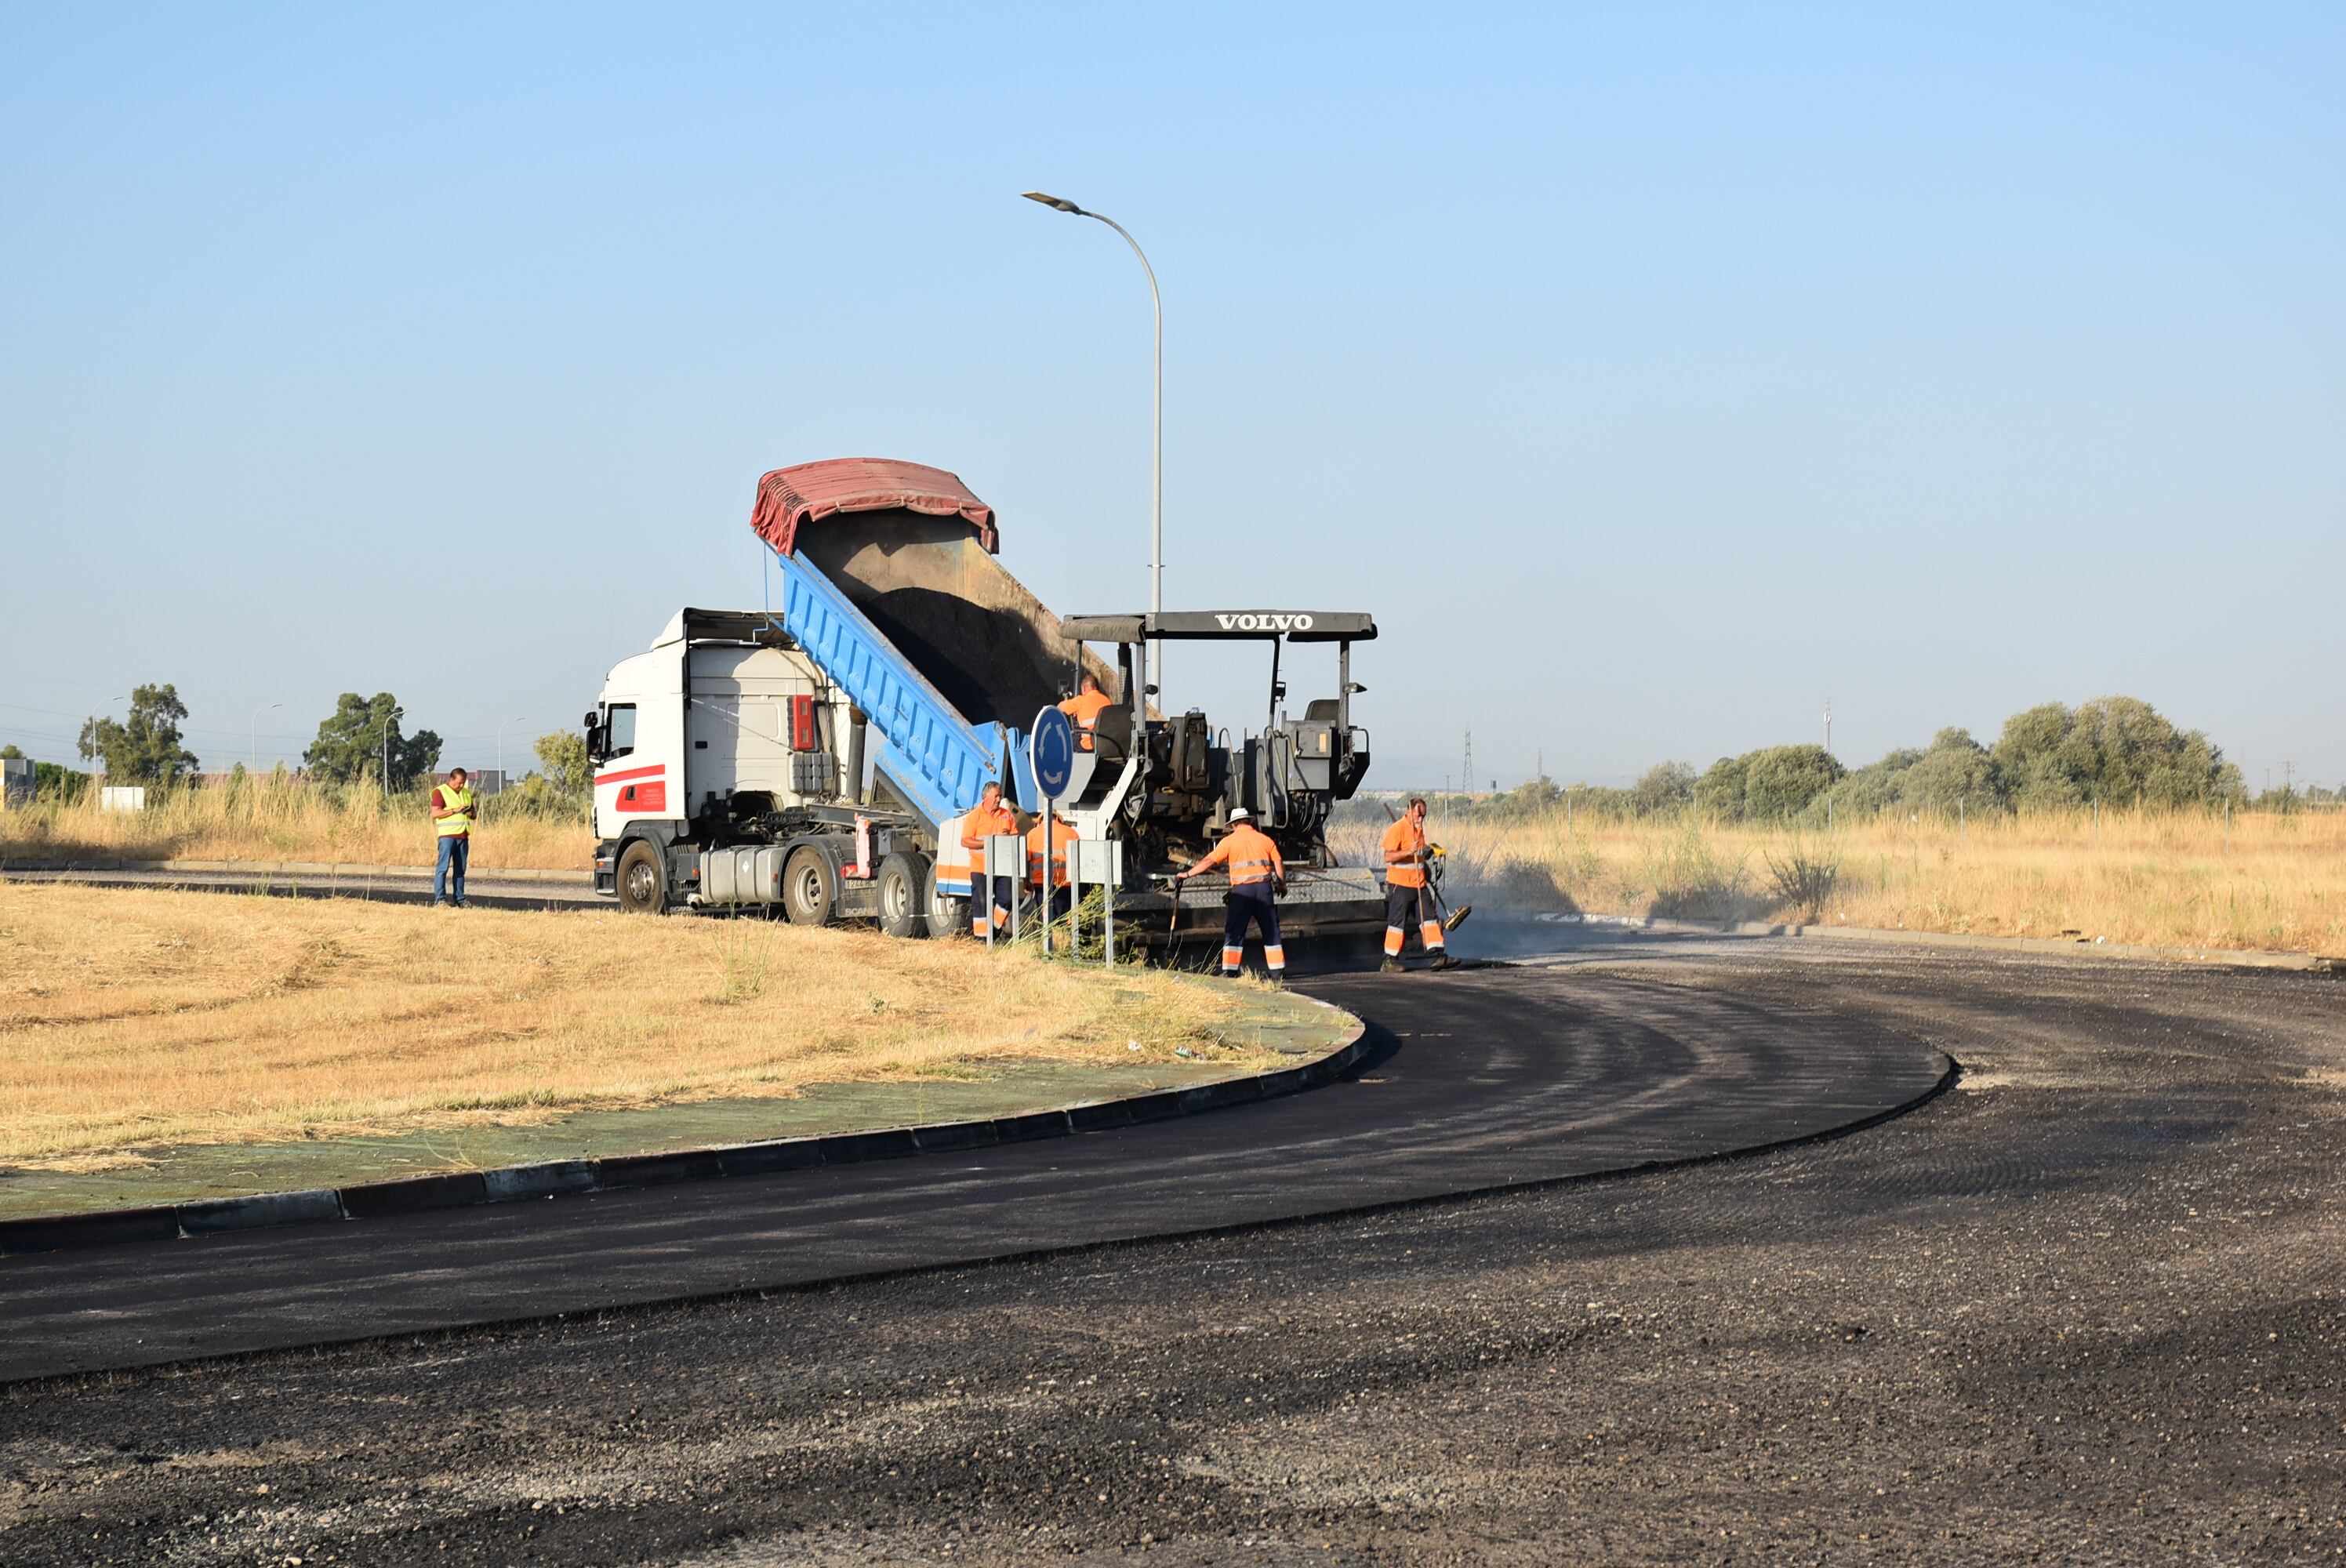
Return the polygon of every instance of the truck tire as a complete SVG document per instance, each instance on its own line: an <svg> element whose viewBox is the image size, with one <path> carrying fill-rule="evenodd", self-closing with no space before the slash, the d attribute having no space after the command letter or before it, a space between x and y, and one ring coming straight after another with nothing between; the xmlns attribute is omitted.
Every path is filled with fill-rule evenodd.
<svg viewBox="0 0 2346 1568"><path fill-rule="evenodd" d="M969 932L968 901L940 893L937 889L937 872L933 861L925 866L923 880L923 906L925 934L935 939L965 935Z"/></svg>
<svg viewBox="0 0 2346 1568"><path fill-rule="evenodd" d="M668 908L667 864L658 846L643 839L632 840L618 858L615 872L615 888L621 911L631 913L664 914Z"/></svg>
<svg viewBox="0 0 2346 1568"><path fill-rule="evenodd" d="M784 906L790 924L820 926L831 923L836 909L839 891L836 872L829 858L818 847L805 844L792 853L786 863L783 875Z"/></svg>
<svg viewBox="0 0 2346 1568"><path fill-rule="evenodd" d="M897 852L885 857L878 870L875 889L881 930L891 938L917 939L930 934L923 895L928 891L929 865L924 856Z"/></svg>

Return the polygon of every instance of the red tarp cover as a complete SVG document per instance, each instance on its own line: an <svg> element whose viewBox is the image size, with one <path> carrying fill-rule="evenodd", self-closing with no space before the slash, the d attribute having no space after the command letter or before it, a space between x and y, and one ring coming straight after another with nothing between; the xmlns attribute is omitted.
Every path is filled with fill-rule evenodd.
<svg viewBox="0 0 2346 1568"><path fill-rule="evenodd" d="M807 522L857 512L902 509L939 516L960 514L972 524L987 553L998 553L998 533L993 509L974 495L954 473L913 463L872 458L842 458L803 463L770 472L761 477L752 519L753 531L783 555L793 554L798 529Z"/></svg>

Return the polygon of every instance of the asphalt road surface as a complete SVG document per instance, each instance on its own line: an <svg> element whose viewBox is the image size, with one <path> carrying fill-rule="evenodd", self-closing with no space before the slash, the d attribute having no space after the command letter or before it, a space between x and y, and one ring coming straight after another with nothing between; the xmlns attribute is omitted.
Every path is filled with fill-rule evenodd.
<svg viewBox="0 0 2346 1568"><path fill-rule="evenodd" d="M1283 1224L578 1317L16 1384L0 1410L0 1562L777 1563L2334 1562L2346 1553L2346 1029L2330 977L1755 941L1598 939L1545 968L1316 983L1388 1025L1391 1052L1351 1087L1052 1146L1044 1165L972 1208L939 1171L889 1167L920 1199L870 1213L860 1266L879 1268L943 1230L1007 1241L1029 1207L1050 1224L1143 1200L1160 1229L1362 1201L1566 1175L1577 1145L1696 1155L1729 1125L1801 1132L1782 1082L1841 1057L1861 1076L1963 1060L1958 1088L1867 1130L1745 1157ZM664 1269L675 1295L712 1252L734 1254L744 1283L818 1245L792 1216L812 1199L829 1237L859 1231L851 1194L797 1193L758 1227L709 1186L608 1199L600 1257L566 1217L469 1214L481 1235L390 1223L5 1264L7 1347L97 1364L180 1349L122 1345L126 1321L206 1349L234 1341L281 1292L311 1288L260 1340L395 1322L427 1262L455 1293L484 1270L507 1279L487 1316L599 1268L617 1299ZM1250 1160L1178 1145L1250 1125L1267 1151ZM1700 1084L1740 1106L1705 1129L1687 1091Z"/></svg>

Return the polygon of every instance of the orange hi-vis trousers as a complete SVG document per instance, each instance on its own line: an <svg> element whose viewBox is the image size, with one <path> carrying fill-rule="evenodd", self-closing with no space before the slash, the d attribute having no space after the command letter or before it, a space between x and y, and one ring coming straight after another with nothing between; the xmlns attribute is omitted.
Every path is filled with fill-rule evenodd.
<svg viewBox="0 0 2346 1568"><path fill-rule="evenodd" d="M1283 975L1285 962L1272 884L1267 881L1233 885L1226 897L1227 919L1221 962L1222 974L1232 977L1240 972L1244 943L1250 923L1259 928L1263 941L1265 966L1273 977Z"/></svg>
<svg viewBox="0 0 2346 1568"><path fill-rule="evenodd" d="M1004 877L992 878L991 909L982 891L987 879L980 876L974 879L973 896L970 903L973 936L981 941L986 938L990 919L993 929L998 935L1008 925L1010 906L1016 895L1014 879Z"/></svg>
<svg viewBox="0 0 2346 1568"><path fill-rule="evenodd" d="M1433 904L1432 892L1426 888L1387 885L1387 926L1384 938L1384 953L1389 957L1399 957L1404 945L1406 931L1413 915L1416 917L1423 946L1428 954L1443 952L1444 942L1440 921L1433 917Z"/></svg>

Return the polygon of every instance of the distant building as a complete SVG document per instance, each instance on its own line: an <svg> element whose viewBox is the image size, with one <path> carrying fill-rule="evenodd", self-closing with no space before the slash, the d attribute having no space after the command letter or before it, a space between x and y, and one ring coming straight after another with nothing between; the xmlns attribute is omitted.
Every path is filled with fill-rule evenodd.
<svg viewBox="0 0 2346 1568"><path fill-rule="evenodd" d="M0 809L15 809L32 805L36 793L36 764L30 758L0 759Z"/></svg>
<svg viewBox="0 0 2346 1568"><path fill-rule="evenodd" d="M467 774L470 785L476 794L484 797L501 794L507 786L507 775L496 769L468 769ZM450 776L450 772L443 771L432 775L432 783L435 785L446 782Z"/></svg>

